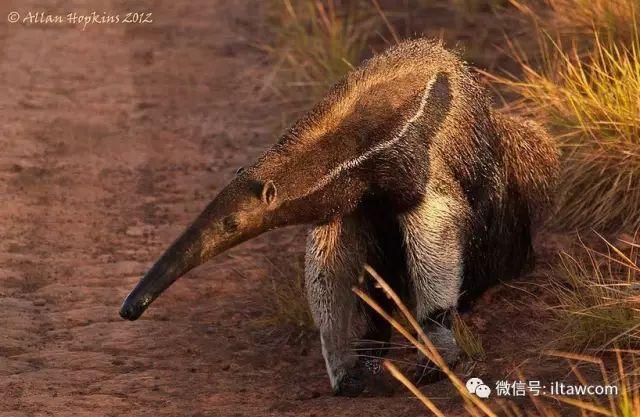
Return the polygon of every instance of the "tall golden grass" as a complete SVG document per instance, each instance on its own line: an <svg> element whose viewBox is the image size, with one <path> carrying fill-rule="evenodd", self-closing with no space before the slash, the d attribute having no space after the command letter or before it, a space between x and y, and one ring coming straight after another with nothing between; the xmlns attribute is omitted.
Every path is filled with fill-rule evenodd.
<svg viewBox="0 0 640 417"><path fill-rule="evenodd" d="M530 55L514 46L513 51L523 70L522 79L500 76L492 78L518 93L524 100L516 107L546 122L553 129L564 157L563 168L558 195L558 209L550 224L569 229L592 229L616 232L637 229L640 225L640 38L634 14L621 16L624 26L632 35L627 43L613 37L602 37L595 28L592 37L592 49L586 54L573 43L569 47L540 27L541 57L537 60L530 59ZM557 4L570 4L569 0L556 0Z"/></svg>

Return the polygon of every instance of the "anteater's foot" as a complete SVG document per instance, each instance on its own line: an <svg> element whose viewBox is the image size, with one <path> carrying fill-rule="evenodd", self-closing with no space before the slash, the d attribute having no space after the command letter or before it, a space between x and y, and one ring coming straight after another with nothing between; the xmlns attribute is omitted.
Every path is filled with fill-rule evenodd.
<svg viewBox="0 0 640 417"><path fill-rule="evenodd" d="M360 395L366 389L373 392L380 393L388 392L388 387L382 376L381 358L359 358L356 363L351 369L345 370L343 374L339 379L334 389L334 393L339 396L355 397Z"/></svg>
<svg viewBox="0 0 640 417"><path fill-rule="evenodd" d="M357 397L363 392L367 385L366 377L361 369L354 369L347 371L338 381L334 390L335 395L350 397Z"/></svg>
<svg viewBox="0 0 640 417"><path fill-rule="evenodd" d="M461 351L450 328L441 325L435 326L426 326L426 334L437 350L449 368L452 368L460 361ZM418 357L415 375L415 380L417 384L426 384L436 382L446 377L445 373L432 362L420 353L418 353Z"/></svg>

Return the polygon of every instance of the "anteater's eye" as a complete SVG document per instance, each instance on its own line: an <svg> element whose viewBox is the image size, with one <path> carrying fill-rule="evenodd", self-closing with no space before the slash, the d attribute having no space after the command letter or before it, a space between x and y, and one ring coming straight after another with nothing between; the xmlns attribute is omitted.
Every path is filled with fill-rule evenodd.
<svg viewBox="0 0 640 417"><path fill-rule="evenodd" d="M237 176L241 174L243 171L244 173L245 168L243 167L241 167L237 169L235 175Z"/></svg>

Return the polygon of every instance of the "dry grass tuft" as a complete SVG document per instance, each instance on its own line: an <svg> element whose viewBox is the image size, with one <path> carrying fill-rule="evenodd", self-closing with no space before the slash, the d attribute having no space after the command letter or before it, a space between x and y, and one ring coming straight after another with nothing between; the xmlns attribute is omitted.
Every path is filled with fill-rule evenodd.
<svg viewBox="0 0 640 417"><path fill-rule="evenodd" d="M281 79L286 80L284 84L290 92L292 87L298 88L300 100L306 104L315 101L331 86L358 63L366 50L367 40L379 23L372 6L364 7L365 0L346 1L334 0L281 0L273 8L272 26L275 32L275 38L272 44L264 47L274 59Z"/></svg>
<svg viewBox="0 0 640 417"><path fill-rule="evenodd" d="M541 31L541 64L533 65L525 53L514 48L514 53L522 67L524 75L520 81L510 77L493 77L499 82L505 84L524 98L518 109L546 121L553 130L564 157L558 200L558 210L551 222L554 226L571 229L594 229L615 232L637 229L640 225L640 37L633 18L626 18L634 35L629 43L617 42L612 38L602 38L597 33L593 35L593 49L587 54L580 52L575 44L568 48Z"/></svg>
<svg viewBox="0 0 640 417"><path fill-rule="evenodd" d="M640 286L637 281L640 271L639 243L633 242L625 243L629 248L626 253L609 242L603 239L606 244L606 254L582 244L583 254L577 255L564 252L561 256L561 267L556 276L551 278L551 292L557 297L558 305L549 306L559 322L565 325L565 336L561 341L563 346L572 350L588 348L600 350L616 346L630 348L640 346Z"/></svg>
<svg viewBox="0 0 640 417"><path fill-rule="evenodd" d="M551 9L553 19L547 25L553 25L556 30L562 32L566 35L581 37L590 37L594 29L601 37L609 37L622 42L631 40L634 36L631 21L640 9L640 3L636 0L545 0Z"/></svg>
<svg viewBox="0 0 640 417"><path fill-rule="evenodd" d="M482 341L479 336L474 333L464 321L459 314L455 314L453 321L453 330L454 336L460 348L469 359L477 361L483 361L486 357L486 352L483 346Z"/></svg>
<svg viewBox="0 0 640 417"><path fill-rule="evenodd" d="M285 329L300 336L312 334L315 330L315 326L313 318L307 302L304 275L304 269L301 261L292 267L293 272L285 272L274 267L275 273L271 274L271 284L268 288L269 292L268 297L271 301L267 306L267 310L263 317L255 320L256 325L268 327L276 327Z"/></svg>

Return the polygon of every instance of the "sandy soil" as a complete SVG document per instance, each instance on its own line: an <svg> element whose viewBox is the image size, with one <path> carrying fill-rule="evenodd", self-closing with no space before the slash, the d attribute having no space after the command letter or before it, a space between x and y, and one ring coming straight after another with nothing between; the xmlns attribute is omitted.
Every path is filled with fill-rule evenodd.
<svg viewBox="0 0 640 417"><path fill-rule="evenodd" d="M234 173L273 141L279 113L262 86L269 69L259 51L247 45L251 34L261 30L260 1L252 0L237 2L180 0L171 2L147 1L142 9L153 11L156 22L149 26L111 25L81 29L68 26L30 26L0 24L0 200L0 415L5 416L159 416L353 416L412 416L424 414L417 402L401 390L391 399L372 396L354 399L332 397L317 340L285 343L281 337L255 329L251 322L265 311L264 286L269 256L300 253L303 243L303 229L282 230L251 241L189 274L162 296L140 321L122 321L117 314L122 299L159 254ZM528 332L512 332L517 327L540 330L543 324L526 302L529 295L505 286L485 295L470 319L480 330L491 358L464 373L504 378L538 348ZM48 12L88 11L81 1L57 0L46 3ZM43 3L29 0L5 2L0 8L2 19L11 10L39 10ZM113 0L102 2L101 10L121 12L140 9L140 1ZM447 398L453 394L444 382L425 388L435 398ZM455 401L444 406L456 410Z"/></svg>

